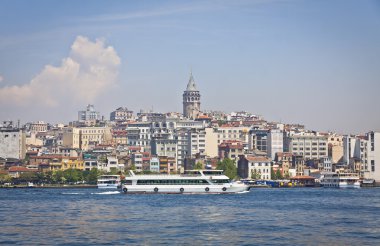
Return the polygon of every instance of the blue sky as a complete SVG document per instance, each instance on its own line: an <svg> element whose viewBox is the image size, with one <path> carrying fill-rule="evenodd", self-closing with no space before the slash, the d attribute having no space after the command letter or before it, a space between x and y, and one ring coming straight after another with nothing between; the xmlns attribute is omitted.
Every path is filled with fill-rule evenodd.
<svg viewBox="0 0 380 246"><path fill-rule="evenodd" d="M19 119L23 122L41 120L52 122L68 122L76 119L77 112L91 102L104 116L109 117L109 112L120 106L125 106L135 111L153 108L156 112L182 111L182 94L186 86L191 68L202 97L202 109L227 111L244 110L263 115L265 119L290 123L300 123L311 129L344 133L359 133L380 129L380 9L380 1L334 0L312 1L308 0L194 1L12 1L1 0L0 8L0 120ZM91 68L94 63L97 73ZM105 53L107 58L99 60Z"/></svg>

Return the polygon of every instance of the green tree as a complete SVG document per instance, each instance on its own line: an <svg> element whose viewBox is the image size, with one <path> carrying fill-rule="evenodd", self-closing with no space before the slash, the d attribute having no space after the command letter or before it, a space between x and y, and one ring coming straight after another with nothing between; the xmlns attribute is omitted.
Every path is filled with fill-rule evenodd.
<svg viewBox="0 0 380 246"><path fill-rule="evenodd" d="M83 175L81 170L75 169L70 169L72 168L64 170L63 175L67 182L71 183L75 183L79 181L83 180Z"/></svg>
<svg viewBox="0 0 380 246"><path fill-rule="evenodd" d="M271 167L271 178L272 180L277 179L274 171L273 167Z"/></svg>
<svg viewBox="0 0 380 246"><path fill-rule="evenodd" d="M10 175L6 174L0 174L0 183L11 183L12 179L12 177Z"/></svg>
<svg viewBox="0 0 380 246"><path fill-rule="evenodd" d="M52 182L53 184L53 172L51 171L49 171L45 173L45 183L51 184Z"/></svg>
<svg viewBox="0 0 380 246"><path fill-rule="evenodd" d="M275 175L276 179L283 179L283 177L281 173L280 169L277 169Z"/></svg>
<svg viewBox="0 0 380 246"><path fill-rule="evenodd" d="M131 169L129 170L136 171L136 167L135 164L132 164L130 168Z"/></svg>
<svg viewBox="0 0 380 246"><path fill-rule="evenodd" d="M23 172L25 173L21 173L18 179L21 182L37 182L38 178L36 174L37 173L29 172Z"/></svg>
<svg viewBox="0 0 380 246"><path fill-rule="evenodd" d="M105 155L103 155L99 157L98 160L99 163L107 163L107 156Z"/></svg>
<svg viewBox="0 0 380 246"><path fill-rule="evenodd" d="M256 180L261 178L261 174L259 172L258 173L256 169L252 169L254 170L251 170L251 178Z"/></svg>
<svg viewBox="0 0 380 246"><path fill-rule="evenodd" d="M38 172L34 175L36 175L36 180L37 178L36 182L42 184L40 183L45 183L46 178L45 173L41 172Z"/></svg>
<svg viewBox="0 0 380 246"><path fill-rule="evenodd" d="M96 168L94 168L90 170L88 174L87 179L86 178L87 183L92 184L96 184L97 182L97 180L100 174L99 170Z"/></svg>
<svg viewBox="0 0 380 246"><path fill-rule="evenodd" d="M64 179L64 174L62 170L57 170L53 172L52 179L53 183L57 184L60 183L65 183L66 179Z"/></svg>
<svg viewBox="0 0 380 246"><path fill-rule="evenodd" d="M237 169L235 164L232 159L226 158L222 160L224 161L219 161L217 165L217 169L222 170L223 170L225 175L229 177L230 179L234 179L237 178Z"/></svg>
<svg viewBox="0 0 380 246"><path fill-rule="evenodd" d="M203 168L203 164L202 163L198 161L195 165L194 168L194 170L202 170Z"/></svg>
<svg viewBox="0 0 380 246"><path fill-rule="evenodd" d="M110 173L109 171L108 174L113 175L121 174L120 173L120 171L115 167L111 167L110 169Z"/></svg>
<svg viewBox="0 0 380 246"><path fill-rule="evenodd" d="M290 177L289 172L285 172L285 176L284 177L285 179L289 179Z"/></svg>

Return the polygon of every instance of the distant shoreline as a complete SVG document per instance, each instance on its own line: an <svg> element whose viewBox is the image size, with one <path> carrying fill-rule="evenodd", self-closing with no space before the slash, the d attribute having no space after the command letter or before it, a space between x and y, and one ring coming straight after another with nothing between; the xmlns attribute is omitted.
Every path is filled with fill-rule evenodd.
<svg viewBox="0 0 380 246"><path fill-rule="evenodd" d="M24 185L14 185L12 186L0 186L0 189L30 189L43 188L62 189L73 188L71 189L84 188L86 189L91 188L97 188L97 185L53 185L35 186L31 187Z"/></svg>

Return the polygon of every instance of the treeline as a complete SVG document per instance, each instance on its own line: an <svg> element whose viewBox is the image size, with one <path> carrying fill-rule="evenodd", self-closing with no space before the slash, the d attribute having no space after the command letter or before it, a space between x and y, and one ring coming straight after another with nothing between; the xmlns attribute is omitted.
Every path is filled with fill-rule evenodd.
<svg viewBox="0 0 380 246"><path fill-rule="evenodd" d="M106 173L95 168L90 171L86 171L75 169L60 170L44 172L29 172L21 173L18 178L14 178L6 174L0 175L0 183L5 184L3 183L21 184L31 182L35 184L88 184L95 185L99 176L103 174L117 174L116 170L109 173Z"/></svg>

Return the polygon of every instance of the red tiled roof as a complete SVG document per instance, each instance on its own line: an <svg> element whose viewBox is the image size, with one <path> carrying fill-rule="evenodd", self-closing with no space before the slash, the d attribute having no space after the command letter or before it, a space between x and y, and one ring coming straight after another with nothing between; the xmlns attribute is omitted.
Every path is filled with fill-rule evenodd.
<svg viewBox="0 0 380 246"><path fill-rule="evenodd" d="M268 157L254 156L248 156L245 158L249 161L254 162L271 162L271 159L267 158Z"/></svg>
<svg viewBox="0 0 380 246"><path fill-rule="evenodd" d="M42 156L32 156L29 158L33 159L37 159L35 160L40 159L61 159L65 156L59 155L46 155Z"/></svg>
<svg viewBox="0 0 380 246"><path fill-rule="evenodd" d="M295 176L289 179L293 180L315 180L315 177L308 176L304 176L298 175L299 176Z"/></svg>
<svg viewBox="0 0 380 246"><path fill-rule="evenodd" d="M32 170L25 167L19 166L13 166L9 168L8 171L9 172L34 172L37 170Z"/></svg>
<svg viewBox="0 0 380 246"><path fill-rule="evenodd" d="M293 154L289 152L277 152L277 156L280 157L285 157L283 156L290 157L293 155Z"/></svg>
<svg viewBox="0 0 380 246"><path fill-rule="evenodd" d="M206 115L202 115L197 118L198 119L210 119L212 118Z"/></svg>

